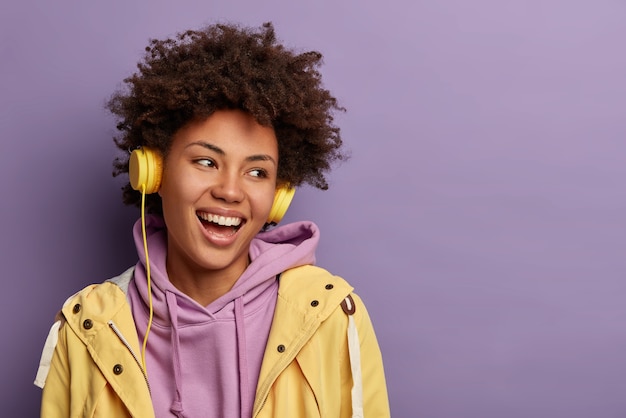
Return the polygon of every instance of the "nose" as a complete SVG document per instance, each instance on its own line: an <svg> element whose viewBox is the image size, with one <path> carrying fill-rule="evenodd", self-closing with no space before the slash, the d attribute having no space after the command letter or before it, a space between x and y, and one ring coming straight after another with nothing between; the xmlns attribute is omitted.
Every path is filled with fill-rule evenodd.
<svg viewBox="0 0 626 418"><path fill-rule="evenodd" d="M239 176L227 173L224 173L219 176L218 182L211 189L211 193L214 198L230 203L234 203L242 201L244 197L244 193L241 185Z"/></svg>

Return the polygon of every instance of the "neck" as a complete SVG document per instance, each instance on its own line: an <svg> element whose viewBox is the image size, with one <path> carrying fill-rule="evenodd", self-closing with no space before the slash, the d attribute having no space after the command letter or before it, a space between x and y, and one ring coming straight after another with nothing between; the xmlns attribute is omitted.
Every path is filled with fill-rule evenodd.
<svg viewBox="0 0 626 418"><path fill-rule="evenodd" d="M231 290L234 285L245 270L249 264L247 259L243 260L246 263L239 263L222 270L208 270L200 268L195 268L186 263L173 261L168 257L166 264L168 276L171 283L179 290L203 306L208 305Z"/></svg>

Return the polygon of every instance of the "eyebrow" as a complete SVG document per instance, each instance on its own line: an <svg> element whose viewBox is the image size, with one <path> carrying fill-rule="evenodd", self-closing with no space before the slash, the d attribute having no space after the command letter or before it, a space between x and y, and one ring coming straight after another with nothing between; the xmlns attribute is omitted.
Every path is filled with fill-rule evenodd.
<svg viewBox="0 0 626 418"><path fill-rule="evenodd" d="M196 141L187 145L185 148L188 148L192 146L197 145L210 150L222 156L226 155L226 152L220 148L208 142L202 141ZM269 161L273 163L277 166L277 164L273 157L269 155L265 154L257 154L246 157L246 161L251 161L249 162L258 161Z"/></svg>

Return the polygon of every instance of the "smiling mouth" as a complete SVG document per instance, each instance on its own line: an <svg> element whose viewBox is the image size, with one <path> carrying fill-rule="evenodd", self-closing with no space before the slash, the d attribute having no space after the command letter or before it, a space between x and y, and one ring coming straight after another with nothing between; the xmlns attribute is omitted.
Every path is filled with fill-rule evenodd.
<svg viewBox="0 0 626 418"><path fill-rule="evenodd" d="M245 223L244 219L237 217L227 217L204 212L197 212L196 215L204 227L207 232L217 235L227 236L234 235Z"/></svg>

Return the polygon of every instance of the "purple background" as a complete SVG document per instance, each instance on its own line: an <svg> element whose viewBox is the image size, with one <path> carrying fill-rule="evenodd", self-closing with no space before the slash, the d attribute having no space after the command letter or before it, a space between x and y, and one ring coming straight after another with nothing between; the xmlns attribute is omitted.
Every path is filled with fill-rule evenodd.
<svg viewBox="0 0 626 418"><path fill-rule="evenodd" d="M113 121L102 105L134 67L149 39L224 19L254 26L271 19L287 45L324 52L324 81L350 111L338 119L353 158L334 172L329 192L301 188L287 220L312 219L323 228L319 263L352 282L370 310L385 358L392 412L395 417L510 417L626 417L625 190L626 163L626 3L614 0L577 0L277 1L132 1L8 0L0 4L0 180L3 286L0 302L0 316L9 328L0 341L2 416L36 416L41 392L32 383L44 340L55 313L67 296L85 285L115 275L134 262L130 228L139 212L120 204L120 181L111 179Z"/></svg>

